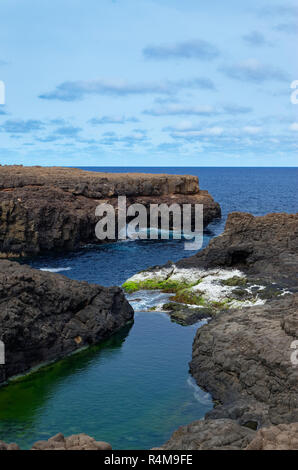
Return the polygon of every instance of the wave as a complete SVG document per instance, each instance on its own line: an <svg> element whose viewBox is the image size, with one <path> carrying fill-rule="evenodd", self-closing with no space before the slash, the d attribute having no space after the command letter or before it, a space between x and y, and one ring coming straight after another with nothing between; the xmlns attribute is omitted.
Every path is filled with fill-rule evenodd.
<svg viewBox="0 0 298 470"><path fill-rule="evenodd" d="M54 268L46 267L44 268L39 268L40 271L50 272L53 273L57 273L67 271L69 271L73 268L68 267Z"/></svg>
<svg viewBox="0 0 298 470"><path fill-rule="evenodd" d="M188 385L193 391L194 398L201 404L204 405L208 405L212 406L213 402L212 401L211 395L207 393L200 389L193 378L194 377L189 376L187 380Z"/></svg>
<svg viewBox="0 0 298 470"><path fill-rule="evenodd" d="M169 301L171 294L163 293L159 291L142 290L136 292L132 294L127 294L126 297L133 307L136 312L147 311L154 307L154 312L163 312L162 306Z"/></svg>

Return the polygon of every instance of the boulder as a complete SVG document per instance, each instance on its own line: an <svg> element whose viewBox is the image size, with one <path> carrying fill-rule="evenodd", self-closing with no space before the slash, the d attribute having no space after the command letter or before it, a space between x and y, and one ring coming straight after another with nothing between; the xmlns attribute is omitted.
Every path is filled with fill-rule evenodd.
<svg viewBox="0 0 298 470"><path fill-rule="evenodd" d="M0 384L13 376L28 372L31 368L60 359L86 346L97 343L107 338L129 323L133 321L133 309L127 301L121 289L117 287L109 288L71 280L61 275L40 271L18 263L5 260L0 260L0 340L5 344L5 364L0 366Z"/></svg>
<svg viewBox="0 0 298 470"><path fill-rule="evenodd" d="M266 428L260 429L256 434L254 438L248 445L245 450L298 450L298 422L290 424L283 424Z"/></svg>
<svg viewBox="0 0 298 470"><path fill-rule="evenodd" d="M193 422L189 425L180 427L177 431L175 431L169 441L160 448L162 450L185 450L189 451L198 450L240 450L246 448L248 444L252 441L256 433L251 429L241 426L232 420L226 419L220 419L207 421L203 420Z"/></svg>

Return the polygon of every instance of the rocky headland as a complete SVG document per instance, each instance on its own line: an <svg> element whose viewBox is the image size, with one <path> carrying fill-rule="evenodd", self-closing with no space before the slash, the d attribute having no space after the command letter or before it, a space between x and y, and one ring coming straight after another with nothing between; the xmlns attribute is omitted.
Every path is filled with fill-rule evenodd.
<svg viewBox="0 0 298 470"><path fill-rule="evenodd" d="M100 243L95 234L95 226L99 219L95 214L96 207L103 202L107 202L117 208L117 196L126 196L128 205L136 203L144 204L148 208L151 203L160 204L204 204L204 225L221 216L220 207L206 191L200 189L197 177L191 176L133 173L124 174L108 173L100 173L69 168L49 167L0 166L0 257L30 256L55 251L70 251L89 243Z"/></svg>
<svg viewBox="0 0 298 470"><path fill-rule="evenodd" d="M203 420L180 428L162 448L187 450L202 449L297 448L298 398L298 369L296 352L298 335L298 214L270 214L259 218L245 213L229 214L224 233L211 241L208 247L195 255L175 263L155 267L136 275L124 284L126 290L135 292L144 289L157 289L171 293L170 303L160 307L169 311L174 321L179 321L179 311L185 324L195 322L197 313L197 322L204 314L209 320L207 324L198 329L194 342L190 370L198 385L212 395L215 407Z"/></svg>
<svg viewBox="0 0 298 470"><path fill-rule="evenodd" d="M0 260L0 339L5 345L5 364L0 366L0 384L17 375L26 373L32 369L45 363L58 360L86 346L97 343L107 338L133 320L133 309L127 301L121 289L117 287L106 288L96 285L71 280L61 275L40 271L18 263L5 260Z"/></svg>

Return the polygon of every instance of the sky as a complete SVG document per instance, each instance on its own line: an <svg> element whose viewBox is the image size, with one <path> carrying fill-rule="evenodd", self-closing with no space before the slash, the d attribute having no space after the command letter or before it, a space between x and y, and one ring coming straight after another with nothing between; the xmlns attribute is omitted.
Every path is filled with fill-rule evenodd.
<svg viewBox="0 0 298 470"><path fill-rule="evenodd" d="M298 6L296 1L278 0L207 0L0 0L0 94L5 83L5 104L0 104L0 164L84 166L297 166L298 134L298 105L291 103L291 83L298 78L297 54L298 22Z"/></svg>

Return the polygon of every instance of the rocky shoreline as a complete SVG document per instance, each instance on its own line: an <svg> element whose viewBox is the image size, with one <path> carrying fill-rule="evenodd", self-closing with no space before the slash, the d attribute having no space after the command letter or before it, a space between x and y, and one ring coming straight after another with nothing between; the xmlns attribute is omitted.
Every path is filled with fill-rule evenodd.
<svg viewBox="0 0 298 470"><path fill-rule="evenodd" d="M194 342L190 370L198 385L211 394L215 405L214 409L206 415L205 419L180 428L161 449L168 450L267 448L266 439L270 448L297 448L298 436L298 366L292 363L293 348L298 338L298 214L270 214L259 218L245 213L229 214L224 233L211 241L208 247L189 258L184 259L177 263L154 267L134 276L123 285L126 290L156 289L173 293L171 318L181 323L181 313L184 324L194 323L204 316L209 319L207 324L198 329ZM266 431L270 426L276 426L271 434ZM171 303L162 307L171 309ZM278 437L279 429L283 440Z"/></svg>
<svg viewBox="0 0 298 470"><path fill-rule="evenodd" d="M0 258L14 258L20 256L30 256L57 251L63 252L74 250L86 244L100 243L95 234L95 226L99 219L95 214L96 207L103 202L109 203L117 210L118 196L126 196L128 205L141 202L148 209L150 204L204 204L204 225L221 216L220 205L216 203L208 192L200 189L198 180L196 176L165 175L134 173L123 174L94 172L68 168L49 167L0 166Z"/></svg>
<svg viewBox="0 0 298 470"><path fill-rule="evenodd" d="M124 283L123 289L130 293L146 290L159 291L169 294L168 302L156 308L167 312L173 320L183 325L193 324L205 318L207 323L198 330L194 342L190 370L198 385L212 396L215 407L203 419L179 428L161 450L253 449L298 449L298 366L291 360L298 337L298 214L273 214L257 217L244 213L231 213L228 218L224 233L211 241L208 247L189 258L149 269L135 275ZM102 174L62 168L0 167L0 257L12 257L75 249L86 243L95 243L95 206L104 201L115 205L119 195L126 195L130 203L199 203L204 204L204 225L220 215L220 207L207 192L199 189L197 178L191 176ZM134 313L121 288L108 288L71 280L63 276L39 271L15 262L0 260L0 339L5 345L5 365L0 365L0 386L16 375L23 374L45 363L58 360L87 346L100 342L133 321ZM109 450L110 446L83 435L66 438L60 434L48 441L35 444L33 450L68 449ZM18 450L17 445L1 443L0 450Z"/></svg>

